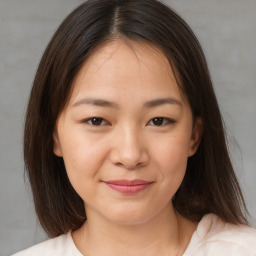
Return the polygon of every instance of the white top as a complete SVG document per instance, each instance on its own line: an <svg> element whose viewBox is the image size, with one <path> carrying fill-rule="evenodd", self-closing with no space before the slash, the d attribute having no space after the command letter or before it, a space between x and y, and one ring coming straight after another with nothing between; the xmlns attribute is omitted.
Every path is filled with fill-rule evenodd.
<svg viewBox="0 0 256 256"><path fill-rule="evenodd" d="M188 247L183 255L184 256L256 256L256 229L243 225L237 226L223 222L220 218L213 214L206 214L199 223L197 228L192 237ZM75 245L70 232L66 234L46 241L14 255L12 256L83 256L78 250Z"/></svg>

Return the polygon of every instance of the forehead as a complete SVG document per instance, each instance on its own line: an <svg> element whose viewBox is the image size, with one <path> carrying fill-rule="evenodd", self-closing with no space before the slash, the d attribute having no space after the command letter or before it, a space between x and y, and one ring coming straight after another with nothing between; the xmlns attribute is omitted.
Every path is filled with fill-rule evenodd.
<svg viewBox="0 0 256 256"><path fill-rule="evenodd" d="M78 97L81 94L93 93L108 96L113 93L120 94L128 93L148 95L154 93L163 95L168 92L181 96L180 94L180 90L168 60L161 50L150 44L143 42L136 42L130 41L117 40L103 44L99 47L87 58L79 72L74 82L71 100Z"/></svg>

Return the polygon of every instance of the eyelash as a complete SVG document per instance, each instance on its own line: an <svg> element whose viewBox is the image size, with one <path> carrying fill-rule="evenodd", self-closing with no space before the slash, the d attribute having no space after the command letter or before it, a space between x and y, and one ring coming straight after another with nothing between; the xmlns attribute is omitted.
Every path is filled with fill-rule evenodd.
<svg viewBox="0 0 256 256"><path fill-rule="evenodd" d="M168 125L176 123L176 121L172 119L164 117L154 117L146 124L152 126L157 126L159 127ZM83 123L88 123L89 125L96 126L103 126L111 124L103 118L99 117L92 117L83 121ZM155 121L156 122L159 122L160 120L160 124L159 125L155 124L149 124ZM95 124L92 123L95 122Z"/></svg>
<svg viewBox="0 0 256 256"><path fill-rule="evenodd" d="M101 126L106 125L109 124L106 120L100 117L92 117L90 118L89 118L83 121L83 123L87 123L93 126ZM99 122L101 123L99 124L92 124L94 123L91 123L95 121L96 123ZM104 122L104 124L102 125L102 122Z"/></svg>
<svg viewBox="0 0 256 256"><path fill-rule="evenodd" d="M155 124L151 126L164 126L172 124L174 124L176 121L172 119L164 117L156 117L152 119L146 124L148 124L155 121L158 122L160 121L160 125L157 125ZM161 124L161 120L163 123L164 124Z"/></svg>

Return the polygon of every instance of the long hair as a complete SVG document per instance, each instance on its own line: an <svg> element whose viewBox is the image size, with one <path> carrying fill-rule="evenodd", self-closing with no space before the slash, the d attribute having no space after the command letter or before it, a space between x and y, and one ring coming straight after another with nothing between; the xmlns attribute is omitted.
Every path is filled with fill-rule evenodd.
<svg viewBox="0 0 256 256"><path fill-rule="evenodd" d="M44 53L38 68L34 81L28 105L25 124L24 141L24 156L26 170L32 189L36 212L41 225L51 238L80 227L86 219L84 203L71 185L67 176L63 160L53 154L53 134L58 116L69 99L73 82L79 70L90 54L107 41L116 39L146 42L157 46L167 57L181 89L188 100L194 117L199 116L202 120L204 129L201 142L195 155L189 158L185 177L173 201L174 208L183 216L193 221L200 221L203 215L209 213L214 213L227 222L236 224L247 223L245 215L246 208L243 196L229 157L222 120L218 105L213 88L204 54L196 37L184 20L170 8L157 0L88 0L72 12L63 22L55 33Z"/></svg>

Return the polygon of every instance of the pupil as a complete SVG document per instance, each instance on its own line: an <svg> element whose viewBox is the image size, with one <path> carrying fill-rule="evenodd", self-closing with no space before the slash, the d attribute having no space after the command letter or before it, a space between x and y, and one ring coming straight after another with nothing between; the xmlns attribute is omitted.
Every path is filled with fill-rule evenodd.
<svg viewBox="0 0 256 256"><path fill-rule="evenodd" d="M159 126L163 124L163 118L154 118L153 121L154 125Z"/></svg>
<svg viewBox="0 0 256 256"><path fill-rule="evenodd" d="M102 119L100 118L93 118L91 122L92 122L92 124L97 126L100 125L101 125L102 121Z"/></svg>

